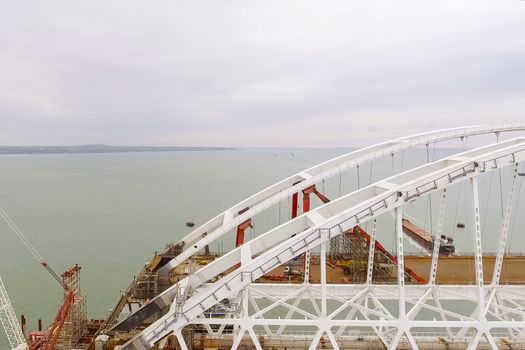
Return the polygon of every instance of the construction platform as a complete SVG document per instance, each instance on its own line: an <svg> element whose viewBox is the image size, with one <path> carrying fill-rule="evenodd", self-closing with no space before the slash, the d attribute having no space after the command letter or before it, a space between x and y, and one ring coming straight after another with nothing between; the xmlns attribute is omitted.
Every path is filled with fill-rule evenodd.
<svg viewBox="0 0 525 350"><path fill-rule="evenodd" d="M111 314L101 327L98 333L106 336L104 346L89 348L95 350L112 350L127 342L148 324L124 332L111 328L165 289L197 271L201 267L209 264L219 257L207 249L193 256L172 270L168 281L159 280L158 271L166 262L179 254L182 248L171 244L163 254L156 254L137 276L133 282L122 296ZM344 254L336 252L329 257L326 268L328 284L365 284L370 242L363 230L355 228L345 233L343 241L337 242L345 247ZM465 285L475 284L474 256L462 256L440 255L436 279L436 284ZM226 329L219 335L210 335L203 326L191 325L186 327L183 333L187 343L192 350L227 349L231 348L234 337L230 329ZM305 254L294 261L282 265L258 279L255 283L268 284L304 284ZM280 350L307 349L313 335L299 330L293 334L259 335L259 342L264 349ZM377 241L374 253L374 283L396 284L396 257L384 249ZM421 256L406 255L404 259L406 284L426 284L430 274L432 256L427 255ZM340 349L384 349L382 342L370 332L355 330L338 338ZM500 284L523 284L525 280L525 256L506 255L504 259ZM422 334L417 336L417 342L420 349L467 349L469 343L460 340L451 342L438 334ZM309 283L314 284L320 283L320 256L312 252L309 258ZM484 276L486 282L490 283L495 260L494 256L483 256ZM502 349L525 349L525 344L520 344L502 336L499 340ZM159 349L166 350L175 350L180 349L174 337L168 337ZM253 342L247 335L239 344L239 349L253 349ZM320 349L333 349L328 339L320 339ZM221 314L220 310L209 310L212 317L224 317L225 311ZM398 349L410 348L409 344L401 340ZM489 344L480 343L477 349L490 349ZM233 266L226 274L235 269Z"/></svg>
<svg viewBox="0 0 525 350"><path fill-rule="evenodd" d="M475 284L475 277L474 256L440 256L436 279L436 284L448 284L452 285L465 284ZM500 284L525 284L525 256L521 255L517 256L509 255L504 258L503 267L501 277ZM404 260L406 267L423 277L428 277L430 273L431 263L431 256L407 255ZM339 284L362 283L363 279L357 280L353 280L341 267L331 264L327 266L327 283ZM261 278L258 282L265 283L302 283L304 279L300 276L286 276L283 271L286 266L281 266L268 274L265 278ZM495 256L483 256L484 279L486 283L490 283L492 279L492 274L494 270ZM320 272L318 256L314 255L312 257L310 272L310 283L320 283ZM395 270L385 281L389 280L396 282ZM267 277L269 276L284 276L280 279Z"/></svg>

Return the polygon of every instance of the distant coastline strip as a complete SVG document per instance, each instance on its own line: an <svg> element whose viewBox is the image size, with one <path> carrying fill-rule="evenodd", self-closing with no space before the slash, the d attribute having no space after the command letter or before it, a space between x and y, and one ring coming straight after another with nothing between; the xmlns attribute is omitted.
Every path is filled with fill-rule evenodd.
<svg viewBox="0 0 525 350"><path fill-rule="evenodd" d="M0 155L15 154L78 154L101 153L120 153L143 152L168 152L191 151L210 151L235 150L235 148L219 147L192 147L170 146L165 147L147 146L120 146L100 145L83 145L61 146L0 146Z"/></svg>

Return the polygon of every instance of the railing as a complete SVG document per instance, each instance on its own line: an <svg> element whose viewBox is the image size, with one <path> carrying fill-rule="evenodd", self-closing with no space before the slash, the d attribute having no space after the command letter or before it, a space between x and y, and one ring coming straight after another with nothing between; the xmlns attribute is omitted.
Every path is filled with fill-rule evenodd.
<svg viewBox="0 0 525 350"><path fill-rule="evenodd" d="M261 329L260 331L254 330L257 335L265 337L276 338L287 338L296 337L301 339L308 338L313 338L317 333L317 331L289 330L285 330L279 333L268 335ZM370 338L377 338L376 332L357 330L353 330L351 331L346 331L340 334L339 338L356 338L354 339L363 338L363 339ZM449 334L445 331L440 332L438 331L412 331L411 334L416 338L422 339L427 338L443 338L450 340ZM508 338L510 333L495 332L490 332L491 335L496 338ZM225 328L220 335L230 335L234 334L234 328ZM473 330L464 334L463 339L472 337L477 333ZM209 334L207 330L203 329L196 329L193 334ZM460 339L454 339L457 341Z"/></svg>

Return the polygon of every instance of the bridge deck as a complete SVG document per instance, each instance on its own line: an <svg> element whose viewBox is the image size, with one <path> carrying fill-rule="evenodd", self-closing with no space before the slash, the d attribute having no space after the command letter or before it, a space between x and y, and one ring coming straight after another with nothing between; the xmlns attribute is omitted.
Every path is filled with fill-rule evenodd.
<svg viewBox="0 0 525 350"><path fill-rule="evenodd" d="M312 340L312 335L306 335L299 332L295 335L290 334L279 336L259 336L258 340L263 349L282 350L303 350L308 348ZM468 344L465 340L449 341L440 336L423 336L417 336L417 344L420 350L468 350ZM233 337L230 333L219 337L211 337L206 334L193 334L192 345L192 350L224 350L231 349L233 341ZM369 336L364 337L358 336L342 336L338 342L340 349L357 350L383 350L386 348L377 337ZM501 347L499 349L525 350L525 344L519 341L514 341L504 337L497 337ZM242 339L239 345L239 349L255 349L253 342L247 334ZM318 348L323 349L334 349L326 335L320 339ZM490 344L482 340L475 350L491 350ZM410 349L410 344L404 338L398 345L398 349Z"/></svg>
<svg viewBox="0 0 525 350"><path fill-rule="evenodd" d="M474 256L440 256L436 280L437 284L475 284L475 277ZM525 284L525 256L506 256L504 260L500 284ZM430 272L431 256L405 256L405 266L409 268L421 276L428 278ZM327 283L360 283L344 273L343 269L336 266L327 266ZM483 259L485 283L490 283L492 279L492 275L494 268L495 256L484 256ZM274 278L261 278L259 282L268 283L277 283L302 282L302 276L289 277L280 279ZM320 271L318 261L314 256L310 271L310 283L320 283ZM270 272L267 276L284 276L284 265ZM391 282L395 283L396 276L393 274Z"/></svg>
<svg viewBox="0 0 525 350"><path fill-rule="evenodd" d="M439 260L436 283L439 284L475 284L475 275L474 256L451 256L447 257L441 256ZM504 259L500 284L525 284L525 256L507 256ZM405 256L405 261L407 265L417 273L423 276L428 276L430 272L430 257ZM490 283L492 279L492 275L494 270L495 256L483 256L483 274L485 283Z"/></svg>

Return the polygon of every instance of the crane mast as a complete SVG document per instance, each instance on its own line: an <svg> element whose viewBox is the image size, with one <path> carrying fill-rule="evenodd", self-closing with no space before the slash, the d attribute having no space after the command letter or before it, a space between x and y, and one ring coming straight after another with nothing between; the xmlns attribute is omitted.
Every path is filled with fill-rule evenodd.
<svg viewBox="0 0 525 350"><path fill-rule="evenodd" d="M27 349L27 344L17 319L13 308L7 293L7 291L0 276L0 320L3 326L7 336L10 345L13 350L18 350Z"/></svg>

